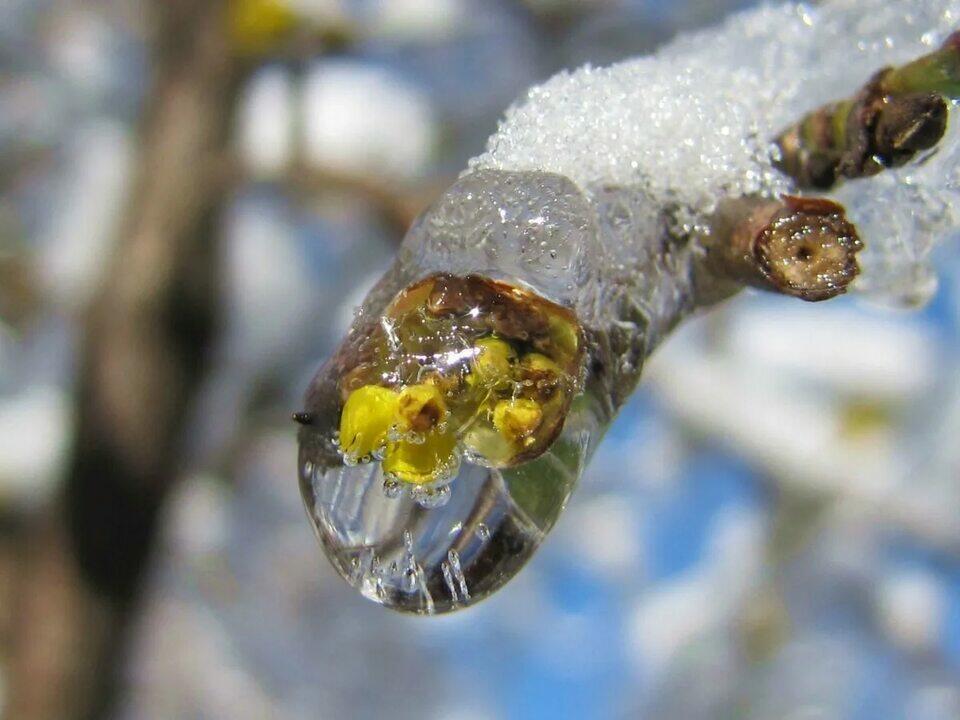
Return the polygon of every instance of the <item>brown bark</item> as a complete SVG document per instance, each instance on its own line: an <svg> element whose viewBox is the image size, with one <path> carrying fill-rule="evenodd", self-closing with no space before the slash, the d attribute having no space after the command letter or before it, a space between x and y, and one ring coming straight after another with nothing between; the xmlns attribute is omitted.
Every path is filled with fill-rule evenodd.
<svg viewBox="0 0 960 720"><path fill-rule="evenodd" d="M203 374L216 326L218 275L217 219L226 195L228 129L242 68L229 49L224 0L157 0L149 7L153 11L155 79L141 129L141 155L123 226L106 279L85 319L76 413L77 435L63 491L54 507L27 533L28 559L20 585L17 625L11 662L11 700L7 717L23 720L94 718L106 716L115 696L127 633L152 549L163 504L180 469L185 419Z"/></svg>

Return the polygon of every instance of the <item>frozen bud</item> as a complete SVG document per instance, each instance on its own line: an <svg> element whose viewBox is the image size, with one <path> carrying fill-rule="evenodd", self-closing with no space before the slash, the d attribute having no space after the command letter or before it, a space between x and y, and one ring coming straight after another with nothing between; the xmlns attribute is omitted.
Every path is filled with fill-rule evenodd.
<svg viewBox="0 0 960 720"><path fill-rule="evenodd" d="M581 329L572 312L519 287L473 275L465 277L441 274L410 284L387 305L380 320L359 336L359 344L343 352L337 395L347 399L341 412L341 444L348 459L363 457L382 444L385 432L395 431L384 454L384 470L409 483L435 482L447 475L456 444L473 459L489 467L506 468L533 459L545 452L559 433L577 388L582 362Z"/></svg>
<svg viewBox="0 0 960 720"><path fill-rule="evenodd" d="M312 383L300 421L300 485L310 516L325 551L341 575L365 596L399 610L430 614L471 604L495 591L526 563L559 516L581 472L604 409L582 397L587 366L586 332L574 310L552 301L521 282L507 282L475 274L435 273L410 281L410 275L390 276L369 295L338 351L323 366Z"/></svg>
<svg viewBox="0 0 960 720"><path fill-rule="evenodd" d="M394 390L372 385L367 385L352 392L346 402L340 417L339 444L344 457L349 461L356 462L367 458L385 443L389 430L396 420L400 396Z"/></svg>
<svg viewBox="0 0 960 720"><path fill-rule="evenodd" d="M784 206L758 234L754 247L756 258L767 278L779 291L809 300L827 299L843 292L859 271L856 256L863 246L856 229L846 218L843 207L826 199L784 196Z"/></svg>
<svg viewBox="0 0 960 720"><path fill-rule="evenodd" d="M541 424L543 417L543 411L538 403L528 399L520 398L513 400L506 400L498 402L493 413L493 423L498 432L509 441L520 446L533 442L533 434Z"/></svg>

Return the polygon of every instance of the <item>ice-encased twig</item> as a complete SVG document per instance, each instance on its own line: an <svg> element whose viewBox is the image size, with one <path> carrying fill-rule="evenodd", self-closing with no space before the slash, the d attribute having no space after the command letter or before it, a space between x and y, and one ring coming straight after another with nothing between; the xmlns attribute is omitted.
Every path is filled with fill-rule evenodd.
<svg viewBox="0 0 960 720"><path fill-rule="evenodd" d="M804 6L767 7L737 16L717 30L680 39L654 57L560 76L537 88L509 114L484 155L411 228L390 271L366 299L341 350L315 377L306 400L308 424L301 429L301 485L310 515L329 557L343 576L368 597L401 610L425 613L446 611L489 595L520 569L554 524L592 451L618 409L637 384L644 360L676 324L700 307L718 300L759 268L756 285L771 280L751 245L749 258L709 251L725 238L717 221L731 202L775 206L794 186L773 165L775 132L831 98L845 96L878 68L924 54L952 31L960 15L960 0L838 0L815 9ZM427 510L407 496L387 496L377 464L346 465L336 433L344 399L341 381L400 291L437 272L452 277L482 276L525 289L574 312L586 343L581 395L572 405L561 435L539 457L518 465L494 466L463 462L444 507ZM845 204L873 253L872 269L885 262L898 272L922 259L921 232L941 236L960 227L960 217L947 201L958 194L957 143L953 131L929 161L844 187ZM477 349L457 331L453 315L443 340L469 355ZM839 223L834 228L845 262L856 249L851 234ZM901 293L915 288L890 271L873 281ZM432 351L411 360L436 365Z"/></svg>

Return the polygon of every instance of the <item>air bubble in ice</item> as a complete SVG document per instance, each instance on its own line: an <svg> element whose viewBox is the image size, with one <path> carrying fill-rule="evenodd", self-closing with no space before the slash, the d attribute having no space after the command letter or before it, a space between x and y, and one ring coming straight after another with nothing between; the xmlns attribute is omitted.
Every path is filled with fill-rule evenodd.
<svg viewBox="0 0 960 720"><path fill-rule="evenodd" d="M411 495L420 507L427 509L440 508L449 502L451 493L450 485L444 485L437 487L414 487L411 491Z"/></svg>

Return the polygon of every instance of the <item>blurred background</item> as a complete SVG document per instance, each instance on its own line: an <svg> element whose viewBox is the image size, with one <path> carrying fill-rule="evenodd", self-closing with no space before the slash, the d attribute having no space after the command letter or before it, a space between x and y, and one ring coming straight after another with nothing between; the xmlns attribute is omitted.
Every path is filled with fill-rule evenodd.
<svg viewBox="0 0 960 720"><path fill-rule="evenodd" d="M847 298L816 306L750 293L684 327L650 362L646 381L611 430L549 541L516 581L476 608L432 620L398 616L362 599L330 569L310 531L297 490L295 430L289 419L314 369L344 333L354 307L388 263L408 224L482 148L503 110L532 84L565 67L606 63L651 50L683 30L704 26L751 2L714 0L0 0L0 715L15 720L55 719L546 718L733 718L957 720L960 713L960 250L948 241L935 257L940 286L927 308L906 313Z"/></svg>

